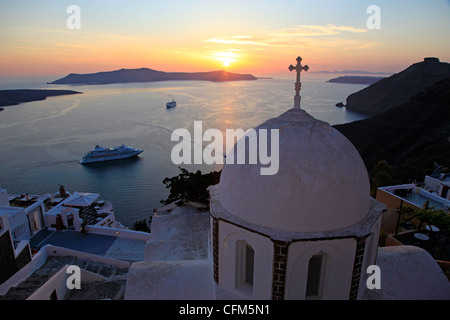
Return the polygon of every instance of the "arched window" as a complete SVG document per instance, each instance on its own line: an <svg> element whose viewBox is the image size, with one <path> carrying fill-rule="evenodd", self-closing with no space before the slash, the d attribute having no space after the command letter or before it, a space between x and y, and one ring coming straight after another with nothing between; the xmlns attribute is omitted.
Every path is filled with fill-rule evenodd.
<svg viewBox="0 0 450 320"><path fill-rule="evenodd" d="M236 254L235 283L235 287L240 290L246 293L251 295L253 287L254 273L254 257L255 253L253 248L243 240L236 241Z"/></svg>
<svg viewBox="0 0 450 320"><path fill-rule="evenodd" d="M318 254L320 255L315 255L310 258L308 266L307 282L305 296L306 299L316 299L320 298L321 294L322 281L323 275L323 254Z"/></svg>
<svg viewBox="0 0 450 320"><path fill-rule="evenodd" d="M254 251L252 247L248 245L246 245L245 250L245 267L244 281L246 284L253 285L254 269Z"/></svg>

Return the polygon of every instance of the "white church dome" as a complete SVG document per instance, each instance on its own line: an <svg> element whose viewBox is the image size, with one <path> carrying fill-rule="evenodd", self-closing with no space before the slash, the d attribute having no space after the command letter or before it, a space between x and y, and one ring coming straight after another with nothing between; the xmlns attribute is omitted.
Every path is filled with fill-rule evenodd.
<svg viewBox="0 0 450 320"><path fill-rule="evenodd" d="M269 155L271 136L271 129L279 129L279 162L278 173L271 175L262 175L260 169L271 165L276 168L275 162L267 165L249 163L248 159L242 164L230 164L228 155L222 170L218 193L220 203L229 213L253 225L290 232L317 232L337 230L357 224L368 214L370 203L370 188L368 175L364 164L358 152L349 140L327 123L317 120L300 108L293 108L278 117L267 121L255 128L259 138L266 133L259 129L267 129ZM272 155L272 162L278 160ZM247 143L246 154L250 150Z"/></svg>

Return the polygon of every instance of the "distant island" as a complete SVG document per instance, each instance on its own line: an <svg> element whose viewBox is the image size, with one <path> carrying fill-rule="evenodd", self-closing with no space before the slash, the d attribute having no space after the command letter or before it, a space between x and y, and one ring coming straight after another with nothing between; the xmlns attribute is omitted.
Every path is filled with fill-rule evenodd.
<svg viewBox="0 0 450 320"><path fill-rule="evenodd" d="M154 70L147 68L142 68L138 69L122 69L118 70L86 74L78 74L72 73L63 78L54 81L47 84L63 84L86 85L92 85L135 82L145 82L177 80L193 80L218 82L229 81L252 80L257 80L257 78L250 74L241 74L224 71L200 72L189 73L183 72L166 72Z"/></svg>
<svg viewBox="0 0 450 320"><path fill-rule="evenodd" d="M340 71L316 71L312 73L323 73L327 74L329 73L340 74L344 74L363 75L391 75L394 73L380 72L374 72L359 70L344 70Z"/></svg>
<svg viewBox="0 0 450 320"><path fill-rule="evenodd" d="M369 85L379 81L380 80L386 78L384 77L364 76L340 76L342 77L333 78L327 81L327 82L334 83L338 83L357 84L367 84Z"/></svg>
<svg viewBox="0 0 450 320"><path fill-rule="evenodd" d="M53 96L67 95L76 94L81 94L81 92L70 90L58 90L36 89L15 89L11 90L0 90L0 106L7 106L16 105L20 103L27 102L35 101L44 100L48 97Z"/></svg>

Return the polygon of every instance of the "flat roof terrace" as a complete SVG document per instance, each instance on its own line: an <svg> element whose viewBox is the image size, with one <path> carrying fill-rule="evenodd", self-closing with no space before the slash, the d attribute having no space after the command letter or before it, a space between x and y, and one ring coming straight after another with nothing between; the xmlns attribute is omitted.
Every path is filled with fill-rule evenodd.
<svg viewBox="0 0 450 320"><path fill-rule="evenodd" d="M444 204L440 202L436 201L421 194L417 194L413 192L406 194L403 198L408 201L416 205L417 206L422 208L427 202L429 207L433 207L437 209L444 209Z"/></svg>
<svg viewBox="0 0 450 320"><path fill-rule="evenodd" d="M14 195L10 194L8 197L8 200L11 207L17 207L26 208L37 202L39 200L41 200L45 202L48 198L48 196L44 195Z"/></svg>
<svg viewBox="0 0 450 320"><path fill-rule="evenodd" d="M415 184L404 184L406 185L401 185L385 187L378 188L389 193L409 202L410 203L422 209L426 203L430 207L437 209L449 210L450 201L433 194L421 188L417 188Z"/></svg>

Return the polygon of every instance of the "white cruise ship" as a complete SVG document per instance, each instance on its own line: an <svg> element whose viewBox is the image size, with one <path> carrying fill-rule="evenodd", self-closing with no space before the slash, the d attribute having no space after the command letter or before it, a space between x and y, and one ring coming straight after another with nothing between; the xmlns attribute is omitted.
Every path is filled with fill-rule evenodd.
<svg viewBox="0 0 450 320"><path fill-rule="evenodd" d="M124 159L137 156L144 151L142 150L136 149L132 147L128 146L122 144L122 145L115 147L103 148L98 145L93 150L89 152L81 159L80 163L85 164L99 162Z"/></svg>

